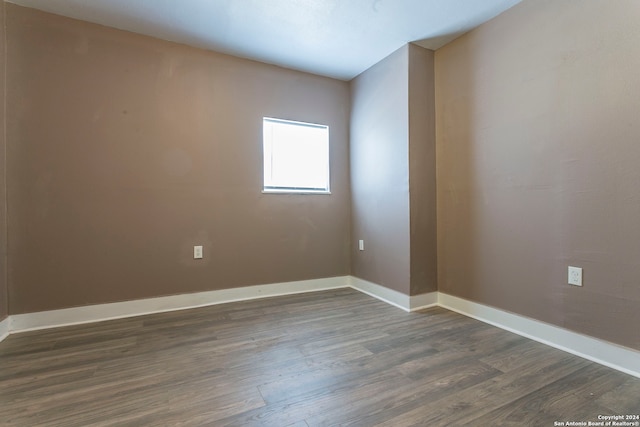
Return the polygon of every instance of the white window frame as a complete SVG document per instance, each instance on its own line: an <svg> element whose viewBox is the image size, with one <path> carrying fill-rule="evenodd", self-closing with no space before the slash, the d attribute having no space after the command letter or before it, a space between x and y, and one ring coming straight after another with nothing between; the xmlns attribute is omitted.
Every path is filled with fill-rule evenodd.
<svg viewBox="0 0 640 427"><path fill-rule="evenodd" d="M330 149L329 126L325 125L305 122L287 120L268 117L263 117L263 193L286 193L309 194L330 194ZM284 125L290 125L315 129L320 129L326 132L326 153L322 152L322 160L326 159L326 186L322 187L287 185L278 182L273 176L273 148L274 142L272 136L267 133L268 123Z"/></svg>

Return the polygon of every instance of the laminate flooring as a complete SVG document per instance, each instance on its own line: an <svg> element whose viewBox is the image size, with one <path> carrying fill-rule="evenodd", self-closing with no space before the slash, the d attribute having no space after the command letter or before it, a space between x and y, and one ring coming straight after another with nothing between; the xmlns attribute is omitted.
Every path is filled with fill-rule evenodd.
<svg viewBox="0 0 640 427"><path fill-rule="evenodd" d="M409 314L354 290L344 289L249 301L12 335L0 344L0 426L275 426L279 427L344 426L550 426L569 421L598 421L598 415L640 415L640 379L636 378L438 307Z"/></svg>

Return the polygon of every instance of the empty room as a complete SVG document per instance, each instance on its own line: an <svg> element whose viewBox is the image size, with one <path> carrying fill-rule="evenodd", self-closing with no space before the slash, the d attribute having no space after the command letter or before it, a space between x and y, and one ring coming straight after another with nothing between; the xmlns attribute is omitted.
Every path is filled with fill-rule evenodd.
<svg viewBox="0 0 640 427"><path fill-rule="evenodd" d="M0 0L0 426L291 426L640 426L640 1L627 0Z"/></svg>

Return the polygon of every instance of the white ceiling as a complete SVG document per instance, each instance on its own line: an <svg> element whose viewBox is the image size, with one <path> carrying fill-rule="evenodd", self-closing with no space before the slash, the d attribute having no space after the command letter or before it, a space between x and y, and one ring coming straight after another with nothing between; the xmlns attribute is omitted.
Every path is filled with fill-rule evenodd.
<svg viewBox="0 0 640 427"><path fill-rule="evenodd" d="M522 0L8 0L14 3L70 17L168 40L340 79L349 80L379 61L408 42L413 42L431 49L436 49L516 4Z"/></svg>

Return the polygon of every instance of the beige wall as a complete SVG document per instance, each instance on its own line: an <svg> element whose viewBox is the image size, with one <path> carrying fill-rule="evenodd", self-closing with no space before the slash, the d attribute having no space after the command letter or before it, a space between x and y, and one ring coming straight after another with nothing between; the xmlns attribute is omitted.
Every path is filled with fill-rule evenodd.
<svg viewBox="0 0 640 427"><path fill-rule="evenodd" d="M640 7L636 0L608 2L596 0L527 0L436 52L436 78L438 233L438 282L440 291L504 309L640 350L640 285L640 127L638 119L640 111ZM584 267L584 286L580 288L567 285L567 265Z"/></svg>
<svg viewBox="0 0 640 427"><path fill-rule="evenodd" d="M409 49L407 44L351 81L351 131L350 144L352 211L352 260L351 273L355 276L409 295L410 289L409 159L408 146L408 65ZM359 252L357 242L360 238L364 240L365 250Z"/></svg>
<svg viewBox="0 0 640 427"><path fill-rule="evenodd" d="M433 52L414 45L406 45L360 75L351 82L351 136L350 140L352 205L352 275L409 295L415 295L436 290L435 201L435 144L433 66ZM364 239L365 250L359 252L357 242Z"/></svg>
<svg viewBox="0 0 640 427"><path fill-rule="evenodd" d="M348 148L349 92L348 83L200 50L7 4L9 112L7 118L9 225L11 231L9 285L11 314L164 295L349 274L349 232L350 210ZM262 195L262 157L261 122L263 115L330 125L332 195ZM193 245L204 244L204 260L192 260Z"/></svg>
<svg viewBox="0 0 640 427"><path fill-rule="evenodd" d="M410 43L408 61L409 87L408 98L409 154L410 210L410 280L411 284L410 295L416 295L437 290L436 198L435 117L434 70L434 52Z"/></svg>
<svg viewBox="0 0 640 427"><path fill-rule="evenodd" d="M4 319L8 313L7 263L6 253L7 249L7 234L6 211L7 207L6 188L6 178L5 174L6 168L5 152L6 148L5 131L5 101L6 97L5 86L5 66L6 62L5 27L5 4L2 0L0 3L0 320Z"/></svg>

